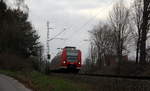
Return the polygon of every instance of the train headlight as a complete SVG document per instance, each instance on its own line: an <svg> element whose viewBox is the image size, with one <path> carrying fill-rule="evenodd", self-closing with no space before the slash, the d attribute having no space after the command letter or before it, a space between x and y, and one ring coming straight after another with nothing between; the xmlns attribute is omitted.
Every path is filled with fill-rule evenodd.
<svg viewBox="0 0 150 91"><path fill-rule="evenodd" d="M66 62L67 61L63 61L64 65Z"/></svg>
<svg viewBox="0 0 150 91"><path fill-rule="evenodd" d="M78 64L81 64L79 61Z"/></svg>

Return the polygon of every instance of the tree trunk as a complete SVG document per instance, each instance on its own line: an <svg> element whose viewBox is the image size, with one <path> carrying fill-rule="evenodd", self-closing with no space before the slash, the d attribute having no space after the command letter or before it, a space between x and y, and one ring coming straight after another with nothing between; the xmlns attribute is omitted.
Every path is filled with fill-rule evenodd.
<svg viewBox="0 0 150 91"><path fill-rule="evenodd" d="M146 38L147 34L146 30L147 32L148 21L148 17L149 13L148 12L148 8L150 1L148 0L144 0L144 6L143 17L142 30L141 35L141 39L140 44L141 42L140 49L140 63L142 64L146 64Z"/></svg>
<svg viewBox="0 0 150 91"><path fill-rule="evenodd" d="M122 45L121 40L120 42L119 40L117 53L118 57L118 65L117 74L120 74L121 69L120 66L121 68L122 55ZM119 36L120 38L120 35Z"/></svg>
<svg viewBox="0 0 150 91"><path fill-rule="evenodd" d="M147 35L146 34L145 32L142 32L142 35L140 49L141 49L140 52L140 62L141 64L145 64L146 62L146 37L143 37Z"/></svg>
<svg viewBox="0 0 150 91"><path fill-rule="evenodd" d="M138 39L136 51L136 64L138 64L139 60L139 51L140 45L139 47L140 43L140 36Z"/></svg>

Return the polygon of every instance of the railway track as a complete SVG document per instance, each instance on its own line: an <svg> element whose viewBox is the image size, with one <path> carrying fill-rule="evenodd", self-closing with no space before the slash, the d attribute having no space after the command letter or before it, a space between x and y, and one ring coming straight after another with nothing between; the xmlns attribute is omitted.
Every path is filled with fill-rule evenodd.
<svg viewBox="0 0 150 91"><path fill-rule="evenodd" d="M146 76L125 76L113 75L97 74L83 74L79 73L81 74L65 73L52 73L53 76L56 76L61 77L65 79L70 79L68 80L74 81L78 83L78 82L80 83L81 82L89 84L92 86L94 91L150 91L150 77Z"/></svg>
<svg viewBox="0 0 150 91"><path fill-rule="evenodd" d="M123 79L130 79L133 80L131 79L136 80L150 80L150 77L148 76L129 76L119 75L115 75L101 74L84 74L78 73L80 74L66 73L53 73L53 74L65 76L76 76L81 77L79 76L90 77L101 77L110 78Z"/></svg>
<svg viewBox="0 0 150 91"><path fill-rule="evenodd" d="M113 78L117 78L120 79L118 78L123 79L129 79L142 80L150 80L150 77L146 76L131 76L117 75L113 75L99 74L77 74L79 75L83 76L81 75L86 76L100 77Z"/></svg>

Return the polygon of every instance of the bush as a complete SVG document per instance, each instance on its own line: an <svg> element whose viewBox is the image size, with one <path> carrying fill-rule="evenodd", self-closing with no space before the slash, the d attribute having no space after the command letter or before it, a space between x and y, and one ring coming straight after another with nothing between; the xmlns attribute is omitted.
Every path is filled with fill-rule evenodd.
<svg viewBox="0 0 150 91"><path fill-rule="evenodd" d="M28 71L33 69L32 64L32 60L34 59L28 58L24 58L15 54L9 53L3 53L1 54L0 55L0 67L1 69L16 70L25 70L23 71L27 70Z"/></svg>

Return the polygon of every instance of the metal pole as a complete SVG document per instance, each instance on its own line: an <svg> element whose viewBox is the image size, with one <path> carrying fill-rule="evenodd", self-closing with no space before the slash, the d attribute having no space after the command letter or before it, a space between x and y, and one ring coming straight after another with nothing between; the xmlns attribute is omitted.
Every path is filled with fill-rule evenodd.
<svg viewBox="0 0 150 91"><path fill-rule="evenodd" d="M49 21L47 21L47 55L49 55L50 48L49 45L49 32L50 34L49 29L50 29L49 26Z"/></svg>

